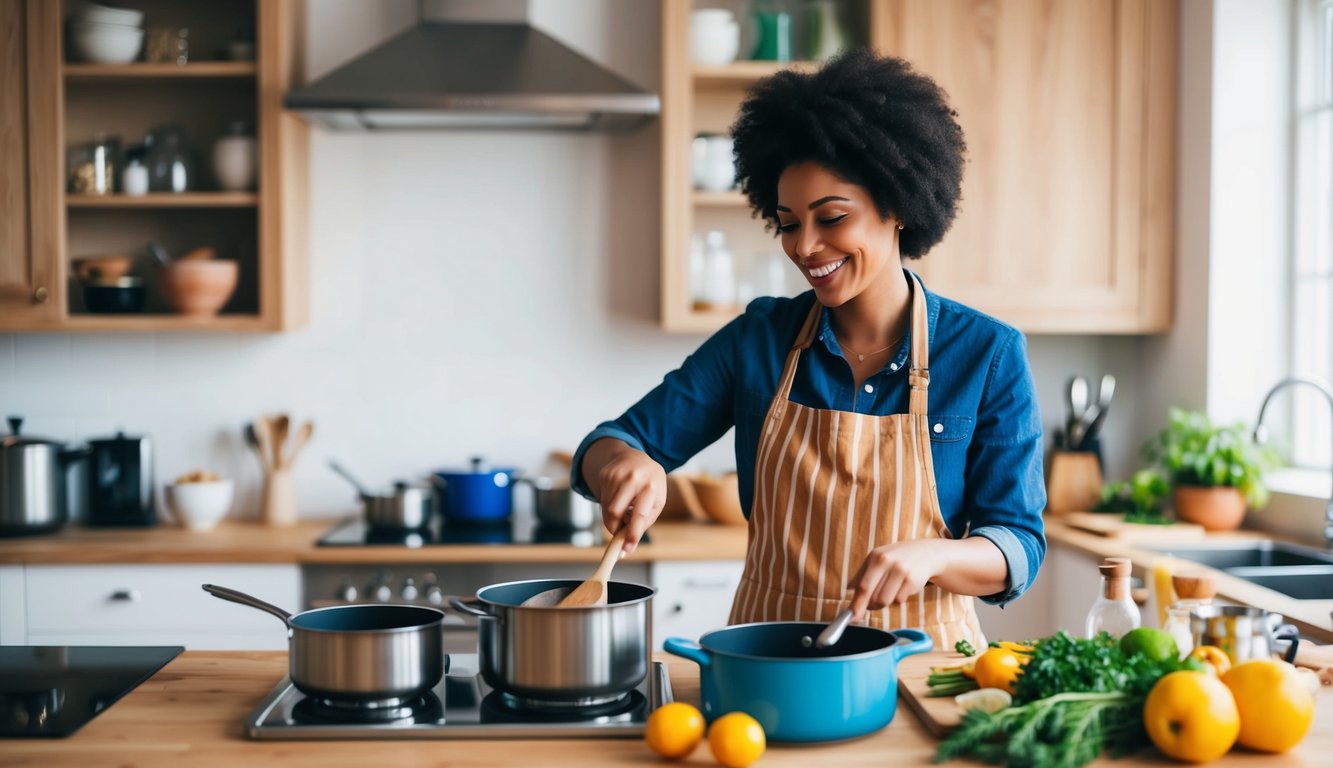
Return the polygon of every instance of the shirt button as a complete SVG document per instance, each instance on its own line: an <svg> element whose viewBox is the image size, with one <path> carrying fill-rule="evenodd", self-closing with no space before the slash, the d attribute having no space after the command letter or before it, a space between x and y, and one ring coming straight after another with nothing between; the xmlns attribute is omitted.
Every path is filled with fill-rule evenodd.
<svg viewBox="0 0 1333 768"><path fill-rule="evenodd" d="M873 385L868 384L864 384L864 391L867 393L873 393L874 389Z"/></svg>
<svg viewBox="0 0 1333 768"><path fill-rule="evenodd" d="M942 423L936 423L933 427L933 432L937 434L942 433L943 429Z"/></svg>
<svg viewBox="0 0 1333 768"><path fill-rule="evenodd" d="M899 369L899 365L895 362L890 364L890 370L895 371Z"/></svg>

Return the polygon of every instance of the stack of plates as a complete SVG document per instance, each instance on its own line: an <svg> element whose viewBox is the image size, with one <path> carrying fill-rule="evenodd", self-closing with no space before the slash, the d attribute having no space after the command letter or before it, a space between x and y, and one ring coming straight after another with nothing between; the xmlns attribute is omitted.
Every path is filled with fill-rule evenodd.
<svg viewBox="0 0 1333 768"><path fill-rule="evenodd" d="M105 64L124 64L136 60L144 40L143 12L137 10L117 8L87 2L77 3L69 22L69 36L72 49L84 61Z"/></svg>

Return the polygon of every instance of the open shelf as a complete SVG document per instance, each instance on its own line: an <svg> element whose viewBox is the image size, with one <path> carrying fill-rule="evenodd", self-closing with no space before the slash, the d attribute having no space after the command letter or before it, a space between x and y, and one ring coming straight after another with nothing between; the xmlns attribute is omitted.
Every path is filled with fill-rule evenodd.
<svg viewBox="0 0 1333 768"><path fill-rule="evenodd" d="M697 85L702 86L712 83L723 85L748 84L783 70L812 71L818 68L819 63L808 61L770 61L746 60L720 66L691 65L691 73Z"/></svg>
<svg viewBox="0 0 1333 768"><path fill-rule="evenodd" d="M121 315L112 314L72 313L63 322L61 330L83 331L136 332L183 331L218 332L248 332L274 330L274 324L256 315L236 314L226 314L210 317L194 317L176 314L157 314L141 313Z"/></svg>
<svg viewBox="0 0 1333 768"><path fill-rule="evenodd" d="M253 207L259 204L258 193L242 192L192 192L188 193L150 193L139 197L122 194L95 195L89 194L70 194L65 197L69 208L124 208L129 209L152 208L228 208Z"/></svg>
<svg viewBox="0 0 1333 768"><path fill-rule="evenodd" d="M720 207L748 207L749 203L748 198L738 190L730 190L718 192L710 191L694 190L692 194L692 200L695 206Z"/></svg>
<svg viewBox="0 0 1333 768"><path fill-rule="evenodd" d="M204 61L185 64L141 62L111 65L107 64L67 63L63 69L66 80L96 80L100 81L187 78L254 78L257 74L257 64L252 61Z"/></svg>

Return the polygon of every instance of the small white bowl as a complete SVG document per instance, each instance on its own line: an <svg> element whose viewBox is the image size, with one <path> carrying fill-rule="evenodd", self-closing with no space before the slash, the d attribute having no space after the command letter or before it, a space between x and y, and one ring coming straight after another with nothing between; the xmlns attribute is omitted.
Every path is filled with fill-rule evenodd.
<svg viewBox="0 0 1333 768"><path fill-rule="evenodd" d="M177 521L186 528L197 531L206 531L215 527L227 514L232 504L234 489L233 481L228 479L218 481L172 484L164 486L164 498L167 506Z"/></svg>
<svg viewBox="0 0 1333 768"><path fill-rule="evenodd" d="M89 22L137 27L143 22L144 12L132 9L111 7L88 2L78 3L73 16L76 20Z"/></svg>
<svg viewBox="0 0 1333 768"><path fill-rule="evenodd" d="M126 64L136 60L143 43L144 30L112 25L81 23L76 22L70 25L70 41L75 52L85 61L104 64Z"/></svg>

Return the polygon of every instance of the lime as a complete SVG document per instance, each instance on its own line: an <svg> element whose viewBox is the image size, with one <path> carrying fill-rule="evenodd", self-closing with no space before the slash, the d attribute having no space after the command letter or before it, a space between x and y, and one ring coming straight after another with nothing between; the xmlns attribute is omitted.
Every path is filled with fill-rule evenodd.
<svg viewBox="0 0 1333 768"><path fill-rule="evenodd" d="M966 692L955 697L955 701L958 705L961 712L965 713L974 709L978 709L992 714L1012 705L1012 697L1006 690L998 688L981 688Z"/></svg>
<svg viewBox="0 0 1333 768"><path fill-rule="evenodd" d="M1178 646L1174 637L1166 631L1160 629L1148 627L1142 627L1131 630L1120 639L1120 651L1127 657L1142 655L1153 661L1162 661L1179 658Z"/></svg>

